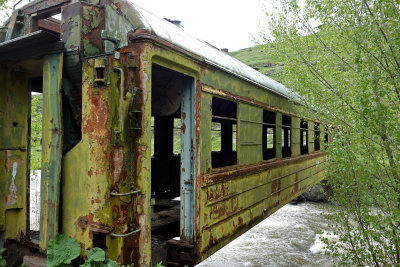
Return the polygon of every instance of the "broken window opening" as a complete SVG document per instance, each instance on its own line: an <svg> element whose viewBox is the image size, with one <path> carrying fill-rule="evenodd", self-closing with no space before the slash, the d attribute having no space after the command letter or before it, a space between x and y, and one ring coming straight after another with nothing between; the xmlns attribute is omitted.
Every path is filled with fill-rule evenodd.
<svg viewBox="0 0 400 267"><path fill-rule="evenodd" d="M282 158L291 157L291 118L290 116L282 115Z"/></svg>
<svg viewBox="0 0 400 267"><path fill-rule="evenodd" d="M263 160L267 160L272 159L276 157L276 148L275 144L276 140L276 114L273 112L267 110L263 110L263 142Z"/></svg>
<svg viewBox="0 0 400 267"><path fill-rule="evenodd" d="M309 153L308 146L308 122L303 120L301 120L300 127L300 145L301 155L304 155Z"/></svg>
<svg viewBox="0 0 400 267"><path fill-rule="evenodd" d="M320 149L320 136L319 123L315 123L314 126L314 151L319 151Z"/></svg>
<svg viewBox="0 0 400 267"><path fill-rule="evenodd" d="M237 103L227 100L216 97L212 97L212 126L211 130L212 138L211 146L212 144L212 168L217 168L233 165L237 164L236 138L237 120Z"/></svg>

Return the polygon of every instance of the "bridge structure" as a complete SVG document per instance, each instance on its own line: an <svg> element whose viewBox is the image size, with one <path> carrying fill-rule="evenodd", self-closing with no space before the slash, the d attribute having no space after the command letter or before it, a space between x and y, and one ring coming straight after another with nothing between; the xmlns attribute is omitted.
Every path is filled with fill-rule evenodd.
<svg viewBox="0 0 400 267"><path fill-rule="evenodd" d="M79 241L83 258L92 247L105 249L107 257L125 265L150 266L159 262L171 266L194 265L207 257L296 197L324 177L326 153L322 148L328 137L325 126L304 116L302 110L285 86L247 66L207 43L189 35L173 21L162 19L125 0L93 0L89 1L37 0L15 11L0 31L0 189L0 245L7 248L9 264L14 265L36 255L44 257L50 240L56 233L64 233ZM35 150L33 146L32 101L36 96L43 100L39 109L42 117L41 143L40 229L31 229L31 158ZM55 14L61 14L61 21L54 18Z"/></svg>

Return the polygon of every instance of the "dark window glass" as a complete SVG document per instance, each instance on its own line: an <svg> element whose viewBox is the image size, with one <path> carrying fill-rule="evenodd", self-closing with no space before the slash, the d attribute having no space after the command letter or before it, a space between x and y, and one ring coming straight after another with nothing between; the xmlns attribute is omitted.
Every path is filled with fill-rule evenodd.
<svg viewBox="0 0 400 267"><path fill-rule="evenodd" d="M301 120L300 127L300 148L301 155L307 154L309 153L308 148L308 122L303 120Z"/></svg>
<svg viewBox="0 0 400 267"><path fill-rule="evenodd" d="M264 110L263 113L263 159L266 160L271 159L276 157L276 149L275 145L276 135L276 115L275 113L270 111Z"/></svg>

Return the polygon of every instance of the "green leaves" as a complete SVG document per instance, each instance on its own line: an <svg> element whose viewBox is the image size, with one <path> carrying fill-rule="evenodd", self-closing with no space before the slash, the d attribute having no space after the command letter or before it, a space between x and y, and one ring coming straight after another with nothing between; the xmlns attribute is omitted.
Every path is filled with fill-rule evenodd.
<svg viewBox="0 0 400 267"><path fill-rule="evenodd" d="M79 265L82 267L99 266L101 266L96 264L97 263L103 263L101 262L105 261L105 253L102 249L98 248L94 248L90 250L89 250L88 254L87 259L83 265Z"/></svg>
<svg viewBox="0 0 400 267"><path fill-rule="evenodd" d="M43 100L42 95L32 95L31 112L31 158L30 167L31 171L41 170L41 154L42 154L41 150L42 128L42 110Z"/></svg>
<svg viewBox="0 0 400 267"><path fill-rule="evenodd" d="M6 248L1 248L0 251L0 267L5 267L7 266L7 262L4 256L3 257L4 252L5 254Z"/></svg>
<svg viewBox="0 0 400 267"><path fill-rule="evenodd" d="M118 267L119 265L114 261L105 258L105 253L102 249L98 248L94 248L90 250L89 250L88 254L87 259L83 265L79 265L82 267Z"/></svg>
<svg viewBox="0 0 400 267"><path fill-rule="evenodd" d="M78 241L64 234L57 234L50 240L48 248L47 261L47 267L63 267L70 266L72 261L80 256L81 250L80 246ZM118 263L110 259L106 259L105 252L100 248L96 248L89 249L86 261L80 266L83 267L119 267ZM2 267L1 262L1 255L2 251L0 249L0 267Z"/></svg>
<svg viewBox="0 0 400 267"><path fill-rule="evenodd" d="M81 251L80 245L79 245L78 241L64 234L57 234L49 241L47 257L47 267L65 266L65 264L70 264L72 260L76 259L80 255Z"/></svg>
<svg viewBox="0 0 400 267"><path fill-rule="evenodd" d="M271 36L265 35L265 52L278 56L282 66L278 74L281 82L300 95L301 110L300 114L317 119L327 126L333 139L329 146L329 162L326 173L328 182L333 191L332 201L340 206L330 219L337 224L338 243L325 240L331 255L341 258L340 265L377 266L400 266L400 197L400 56L400 22L399 18L400 4L389 0L372 1L354 0L306 0L303 5L298 5L296 0L284 0L279 2L269 16Z"/></svg>

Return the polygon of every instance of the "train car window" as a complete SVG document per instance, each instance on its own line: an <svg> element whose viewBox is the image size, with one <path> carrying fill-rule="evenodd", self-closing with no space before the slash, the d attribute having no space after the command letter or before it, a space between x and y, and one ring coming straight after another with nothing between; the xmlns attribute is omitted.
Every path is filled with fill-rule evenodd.
<svg viewBox="0 0 400 267"><path fill-rule="evenodd" d="M212 168L215 168L233 165L237 163L236 141L237 117L237 103L227 100L216 97L212 97L212 143L211 141L212 148Z"/></svg>
<svg viewBox="0 0 400 267"><path fill-rule="evenodd" d="M181 119L179 118L174 118L173 139L173 151L174 155L179 155L181 152Z"/></svg>
<svg viewBox="0 0 400 267"><path fill-rule="evenodd" d="M276 150L275 146L276 134L276 115L275 113L270 111L264 110L263 113L263 160L266 160L271 159L276 157Z"/></svg>
<svg viewBox="0 0 400 267"><path fill-rule="evenodd" d="M303 120L301 120L300 127L300 145L301 155L308 154L308 122Z"/></svg>
<svg viewBox="0 0 400 267"><path fill-rule="evenodd" d="M319 151L320 149L320 136L319 123L315 123L314 126L314 151Z"/></svg>
<svg viewBox="0 0 400 267"><path fill-rule="evenodd" d="M290 116L282 115L282 158L291 157L291 118Z"/></svg>

